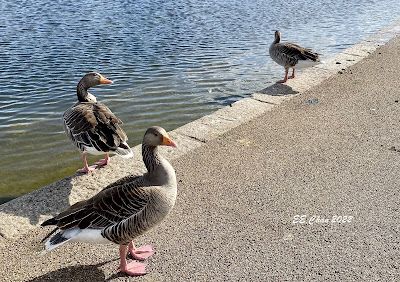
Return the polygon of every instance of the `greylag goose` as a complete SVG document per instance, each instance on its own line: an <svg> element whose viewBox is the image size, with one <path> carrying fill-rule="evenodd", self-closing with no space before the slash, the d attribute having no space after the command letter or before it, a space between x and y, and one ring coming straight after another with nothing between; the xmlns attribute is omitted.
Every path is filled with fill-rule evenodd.
<svg viewBox="0 0 400 282"><path fill-rule="evenodd" d="M312 66L319 63L319 54L315 53L311 49L305 48L293 43L280 43L281 38L281 34L279 31L275 31L275 38L269 49L269 53L271 58L278 64L285 68L285 76L283 80L278 81L278 83L284 83L289 79L295 77L295 67L300 68ZM293 69L292 76L288 77L289 68Z"/></svg>
<svg viewBox="0 0 400 282"><path fill-rule="evenodd" d="M45 248L49 251L62 245L67 242L114 243L119 244L120 262L120 270L132 276L146 274L145 264L134 261L127 263L126 257L128 252L137 260L144 260L154 253L152 246L148 245L136 249L132 240L158 224L165 218L174 206L177 194L177 184L175 172L170 163L159 154L157 146L162 145L177 147L163 128L157 126L148 128L143 138L142 149L142 157L148 172L141 176L128 176L108 186L91 198L77 203L58 215L42 223L42 226L54 225L58 227L44 238L42 243L55 232L58 232L45 242Z"/></svg>
<svg viewBox="0 0 400 282"><path fill-rule="evenodd" d="M84 167L77 172L87 173L92 171L98 166L103 166L108 164L110 160L109 153L114 153L126 158L133 157L132 151L127 143L127 136L120 126L122 124L121 120L114 115L108 107L101 103L97 102L96 97L87 91L89 88L101 84L110 84L113 82L98 73L92 72L85 75L79 82L77 86L77 92L78 102L68 109L63 116L64 128L65 132L82 153L82 158ZM95 166L88 166L87 159L87 153L96 155L105 154L105 158L97 162Z"/></svg>

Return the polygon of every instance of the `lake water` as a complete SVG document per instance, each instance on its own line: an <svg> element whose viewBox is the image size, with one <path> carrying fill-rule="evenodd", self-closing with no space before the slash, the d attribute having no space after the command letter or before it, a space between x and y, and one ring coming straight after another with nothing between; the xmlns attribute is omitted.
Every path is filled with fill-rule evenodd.
<svg viewBox="0 0 400 282"><path fill-rule="evenodd" d="M284 39L300 43L330 57L395 20L400 11L399 0L320 1L234 0L229 1L219 0L152 0L122 1L79 0L70 2L49 0L25 1L2 0L0 4L0 154L2 158L0 165L0 196L5 200L30 191L73 173L81 164L79 154L64 134L61 118L63 112L76 101L76 84L85 73L92 70L98 71L115 81L113 85L94 88L91 92L112 109L123 121L131 146L140 143L145 129L151 125L160 125L170 130L207 114L223 106L268 86L283 76L283 69L272 62L267 55L274 29L280 29Z"/></svg>

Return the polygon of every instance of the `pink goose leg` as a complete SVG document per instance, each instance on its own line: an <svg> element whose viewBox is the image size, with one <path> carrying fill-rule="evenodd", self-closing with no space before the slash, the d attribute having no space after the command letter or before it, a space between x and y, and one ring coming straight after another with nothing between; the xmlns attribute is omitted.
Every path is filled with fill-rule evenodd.
<svg viewBox="0 0 400 282"><path fill-rule="evenodd" d="M288 73L289 69L287 68L285 68L285 75L284 79L277 82L278 83L285 83L288 79Z"/></svg>
<svg viewBox="0 0 400 282"><path fill-rule="evenodd" d="M88 166L87 159L87 154L88 153L84 152L82 154L82 159L84 166L82 169L78 169L77 172L83 173L87 173L91 172L95 170L96 166Z"/></svg>
<svg viewBox="0 0 400 282"><path fill-rule="evenodd" d="M99 166L105 166L109 164L110 160L109 154L107 153L106 152L105 158L98 161L99 162L94 163Z"/></svg>
<svg viewBox="0 0 400 282"><path fill-rule="evenodd" d="M293 68L292 74L289 78L288 76L288 79L291 79L295 78L295 69Z"/></svg>
<svg viewBox="0 0 400 282"><path fill-rule="evenodd" d="M120 265L119 270L131 276L138 276L143 275L147 273L145 267L146 269L146 264L138 262L132 261L134 262L127 263L126 257L128 250L128 246L126 245L120 245Z"/></svg>
<svg viewBox="0 0 400 282"><path fill-rule="evenodd" d="M128 248L129 252L132 256L133 258L141 261L145 260L154 254L154 251L151 245L147 245L136 248L133 242L133 241L129 244Z"/></svg>

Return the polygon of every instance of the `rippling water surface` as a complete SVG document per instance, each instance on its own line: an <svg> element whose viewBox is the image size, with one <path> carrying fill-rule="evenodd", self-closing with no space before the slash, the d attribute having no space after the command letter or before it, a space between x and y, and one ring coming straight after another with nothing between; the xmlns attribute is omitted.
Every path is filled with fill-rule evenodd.
<svg viewBox="0 0 400 282"><path fill-rule="evenodd" d="M267 55L269 46L273 38L273 30L280 29L284 38L311 47L327 56L338 52L395 20L400 11L398 0L322 1L287 1L267 0L263 1L215 0L151 0L123 1L78 0L69 2L52 0L22 1L3 0L0 4L0 152L2 159L0 166L0 197L13 197L35 189L72 173L81 166L79 154L64 135L61 119L62 113L76 101L76 84L85 73L92 70L98 71L115 81L113 85L94 88L91 92L107 105L124 121L130 145L139 144L146 127L157 124L170 130L209 113L282 78L283 70L272 62Z"/></svg>

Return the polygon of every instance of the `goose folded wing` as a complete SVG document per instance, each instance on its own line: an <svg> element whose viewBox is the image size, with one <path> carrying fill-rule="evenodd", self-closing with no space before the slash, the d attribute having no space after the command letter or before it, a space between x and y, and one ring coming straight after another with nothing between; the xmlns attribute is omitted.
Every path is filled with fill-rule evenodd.
<svg viewBox="0 0 400 282"><path fill-rule="evenodd" d="M123 177L116 181L106 186L103 190L109 189L118 186L131 182L137 181L138 179L142 177L142 175L130 175Z"/></svg>
<svg viewBox="0 0 400 282"><path fill-rule="evenodd" d="M138 180L124 185L119 185L109 189L105 189L89 200L76 203L67 210L55 217L56 225L62 229L66 229L75 227L84 228L99 228L101 229L113 225L135 215L144 209L148 205L149 197L147 190L140 186Z"/></svg>
<svg viewBox="0 0 400 282"><path fill-rule="evenodd" d="M311 49L305 48L293 43L284 43L279 45L280 52L293 59L298 60L305 60L309 59L311 60L315 60L318 58L318 54L313 52Z"/></svg>
<svg viewBox="0 0 400 282"><path fill-rule="evenodd" d="M79 103L66 111L63 117L65 130L71 139L80 147L83 145L95 148L100 151L109 151L110 149L114 149L127 140L127 136L121 128L122 121L115 116L108 107L100 103Z"/></svg>
<svg viewBox="0 0 400 282"><path fill-rule="evenodd" d="M295 44L289 43L284 43L276 46L277 52L282 58L283 59L291 64L296 64L299 59L301 59L302 55L301 47Z"/></svg>

